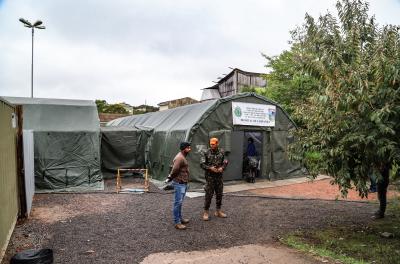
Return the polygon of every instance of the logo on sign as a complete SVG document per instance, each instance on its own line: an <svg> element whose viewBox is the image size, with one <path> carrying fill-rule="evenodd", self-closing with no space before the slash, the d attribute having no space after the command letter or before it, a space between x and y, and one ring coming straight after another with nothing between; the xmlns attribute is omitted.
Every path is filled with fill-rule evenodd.
<svg viewBox="0 0 400 264"><path fill-rule="evenodd" d="M236 108L235 106L234 112L235 116L240 117L242 116L242 111L240 107L238 105Z"/></svg>

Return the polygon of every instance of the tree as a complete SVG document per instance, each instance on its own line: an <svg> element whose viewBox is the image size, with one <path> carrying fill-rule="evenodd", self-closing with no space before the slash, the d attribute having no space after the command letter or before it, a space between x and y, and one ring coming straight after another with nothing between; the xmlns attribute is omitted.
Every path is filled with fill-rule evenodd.
<svg viewBox="0 0 400 264"><path fill-rule="evenodd" d="M104 113L110 113L125 114L129 114L129 112L120 104L110 104L104 109Z"/></svg>
<svg viewBox="0 0 400 264"><path fill-rule="evenodd" d="M284 51L278 56L270 57L266 55L262 55L268 60L266 67L271 69L271 73L267 74L268 88L262 91L262 95L275 101L281 105L290 116L292 114L299 104L303 103L318 87L319 81L305 71L301 63L302 53L301 46L294 44L289 51ZM302 116L296 116L295 121L298 125L302 124Z"/></svg>
<svg viewBox="0 0 400 264"><path fill-rule="evenodd" d="M108 104L107 104L106 100L95 100L96 106L97 104L97 109L99 113L103 113L105 109Z"/></svg>
<svg viewBox="0 0 400 264"><path fill-rule="evenodd" d="M125 114L129 114L129 112L120 104L109 104L105 101L107 100L95 100L97 107L99 113L112 113Z"/></svg>
<svg viewBox="0 0 400 264"><path fill-rule="evenodd" d="M378 193L380 201L379 215L383 216L386 206L386 194L390 169L400 163L400 153L399 149L400 139L400 91L399 86L400 72L400 40L399 27L391 25L380 26L376 24L375 18L368 15L369 4L360 0L341 0L337 2L338 19L329 12L316 20L306 13L305 24L292 31L292 48L297 49L296 65L301 67L293 69L283 69L292 77L288 79L289 84L293 82L297 74L301 77L307 79L311 77L314 89L311 96L299 102L293 110L294 116L305 124L295 132L297 140L290 148L291 157L305 165L314 176L321 172L328 173L341 188L344 195L353 183L361 196L367 195L367 183L372 170L378 174ZM279 72L272 72L281 79ZM286 57L292 54L281 54ZM316 87L313 80L317 80Z"/></svg>

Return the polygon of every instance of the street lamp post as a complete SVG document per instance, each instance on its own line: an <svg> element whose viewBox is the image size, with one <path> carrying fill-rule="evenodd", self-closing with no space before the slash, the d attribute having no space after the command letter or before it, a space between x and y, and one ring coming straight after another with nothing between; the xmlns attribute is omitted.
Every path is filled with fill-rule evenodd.
<svg viewBox="0 0 400 264"><path fill-rule="evenodd" d="M42 21L38 20L33 24L31 23L27 20L23 18L20 18L19 21L23 23L25 27L31 28L32 34L32 51L31 70L31 98L33 98L33 57L34 51L33 53L34 41L34 29L45 29L45 26L42 26Z"/></svg>

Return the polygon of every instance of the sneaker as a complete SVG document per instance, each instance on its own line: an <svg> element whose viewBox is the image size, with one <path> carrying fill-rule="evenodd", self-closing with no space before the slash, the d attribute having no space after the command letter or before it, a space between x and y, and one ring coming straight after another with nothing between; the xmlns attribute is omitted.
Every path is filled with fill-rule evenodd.
<svg viewBox="0 0 400 264"><path fill-rule="evenodd" d="M186 226L182 224L176 224L175 227L176 229L181 230L185 230L186 228Z"/></svg>
<svg viewBox="0 0 400 264"><path fill-rule="evenodd" d="M227 215L220 210L218 210L215 212L215 216L218 217L223 218L227 218Z"/></svg>
<svg viewBox="0 0 400 264"><path fill-rule="evenodd" d="M209 219L209 214L208 210L205 210L202 217L203 221L209 221L210 217Z"/></svg>

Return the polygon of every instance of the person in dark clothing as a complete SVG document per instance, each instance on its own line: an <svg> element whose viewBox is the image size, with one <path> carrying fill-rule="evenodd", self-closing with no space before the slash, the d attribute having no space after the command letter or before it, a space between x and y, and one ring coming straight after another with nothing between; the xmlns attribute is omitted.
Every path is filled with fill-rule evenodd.
<svg viewBox="0 0 400 264"><path fill-rule="evenodd" d="M223 218L227 218L227 215L221 211L222 200L223 192L223 179L222 175L228 163L225 157L223 150L219 149L218 146L219 143L217 138L210 138L210 148L202 154L201 158L200 163L201 168L204 169L206 182L205 189L205 197L203 218L204 222L209 220L209 210L214 191L216 195L216 209L215 216Z"/></svg>
<svg viewBox="0 0 400 264"><path fill-rule="evenodd" d="M254 143L254 139L250 137L251 138L248 138L247 152L246 153L248 157L251 156L257 156L256 148Z"/></svg>
<svg viewBox="0 0 400 264"><path fill-rule="evenodd" d="M249 139L248 137L248 142L246 154L246 165L248 173L248 176L247 181L253 183L255 183L255 179L257 171L258 164L256 146L255 148L254 139L250 137Z"/></svg>
<svg viewBox="0 0 400 264"><path fill-rule="evenodd" d="M189 219L182 218L182 206L185 196L187 189L187 185L189 181L189 167L187 162L186 157L191 150L190 142L180 142L180 151L175 157L173 161L173 165L170 173L167 178L166 183L171 181L175 191L173 208L173 212L175 228L179 230L183 230L186 229L185 224L189 223Z"/></svg>

